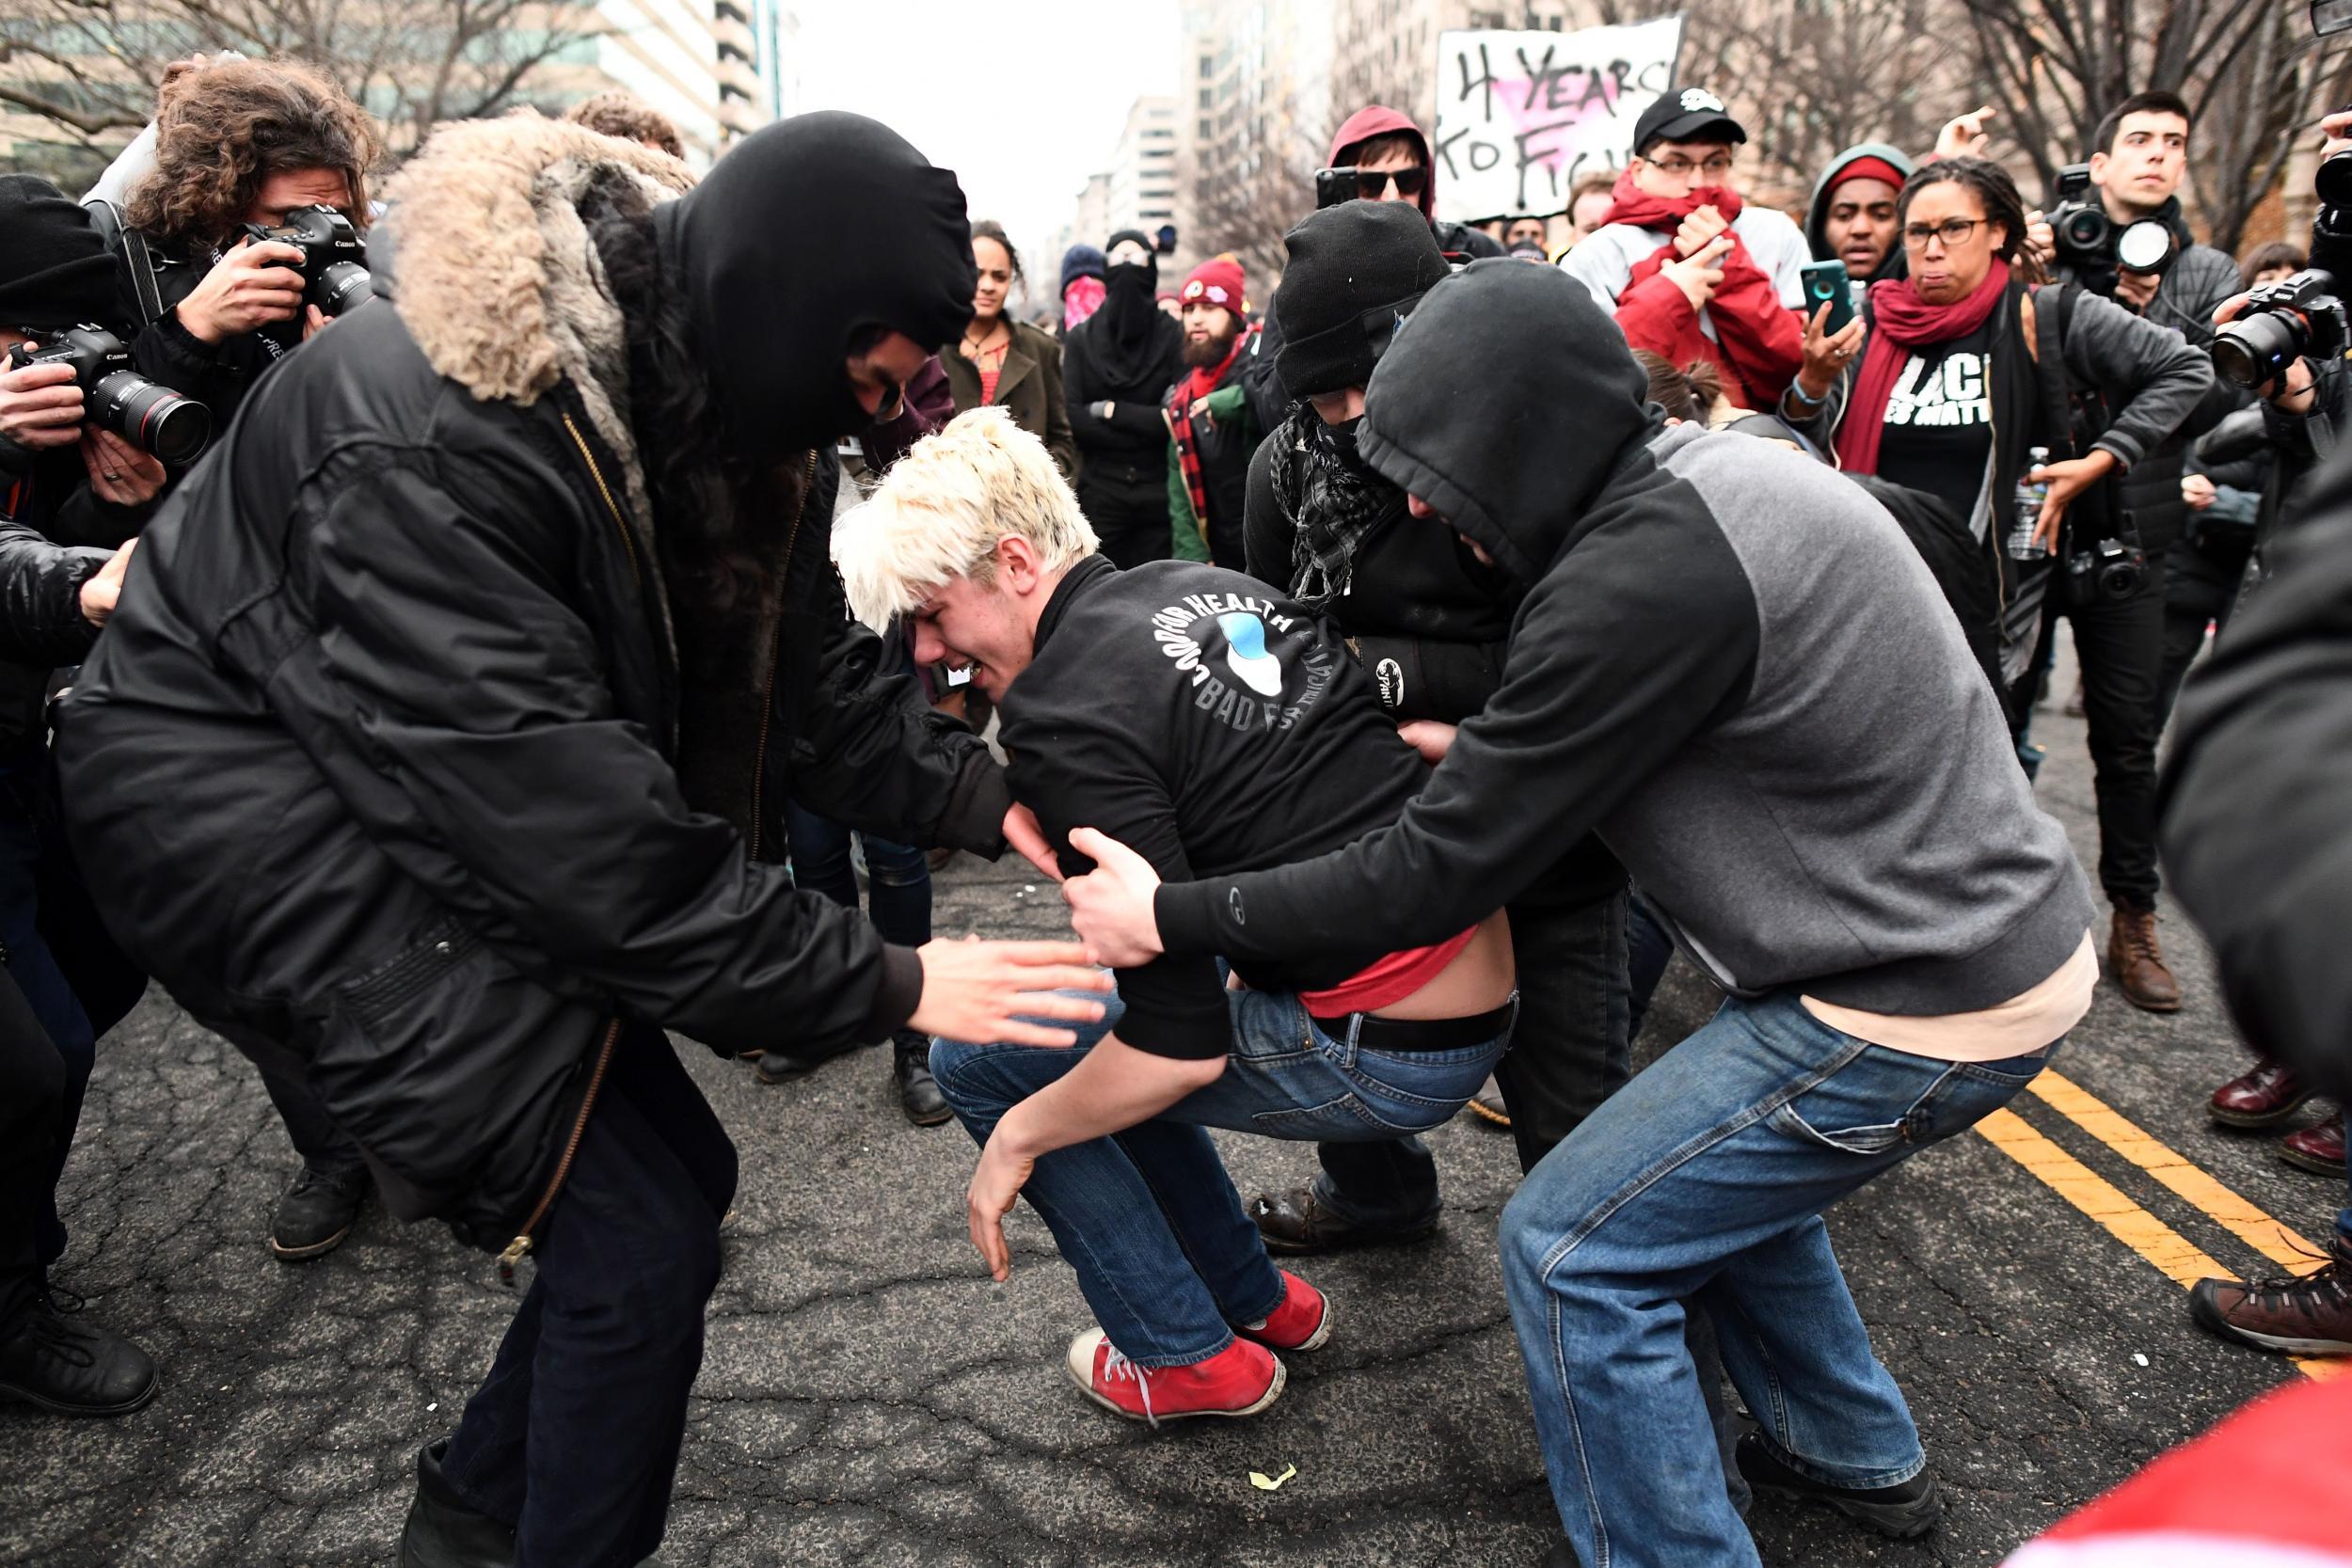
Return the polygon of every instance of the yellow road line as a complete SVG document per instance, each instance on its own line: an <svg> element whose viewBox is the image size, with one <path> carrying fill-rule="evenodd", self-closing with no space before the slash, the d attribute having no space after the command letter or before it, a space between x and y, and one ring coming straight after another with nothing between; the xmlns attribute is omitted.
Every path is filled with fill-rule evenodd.
<svg viewBox="0 0 2352 1568"><path fill-rule="evenodd" d="M2008 1108L1994 1110L1976 1124L1976 1130L2027 1171L2176 1283L2186 1289L2205 1277L2234 1277L2233 1274ZM2308 1375L2319 1379L2333 1377L2342 1370L2330 1357L2293 1357L2295 1364Z"/></svg>
<svg viewBox="0 0 2352 1568"><path fill-rule="evenodd" d="M2029 1085L2030 1092L2265 1257L2294 1274L2309 1274L2326 1265L2328 1259L2320 1249L2153 1136L2086 1090L2055 1071L2046 1069Z"/></svg>

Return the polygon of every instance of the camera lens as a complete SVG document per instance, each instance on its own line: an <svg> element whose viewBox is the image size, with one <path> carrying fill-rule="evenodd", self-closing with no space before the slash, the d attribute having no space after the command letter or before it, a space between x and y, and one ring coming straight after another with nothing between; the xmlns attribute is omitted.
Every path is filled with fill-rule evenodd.
<svg viewBox="0 0 2352 1568"><path fill-rule="evenodd" d="M2060 243L2072 250L2082 252L2095 251L2103 247L2112 224L2100 209L2085 207L2065 214L2059 225L2058 237Z"/></svg>
<svg viewBox="0 0 2352 1568"><path fill-rule="evenodd" d="M312 287L312 295L324 313L330 317L339 316L373 298L372 277L368 269L355 262L332 262L322 270Z"/></svg>
<svg viewBox="0 0 2352 1568"><path fill-rule="evenodd" d="M2257 388L2272 379L2302 352L2304 336L2298 320L2292 315L2276 311L2262 311L2217 327L2209 350L2216 372L2224 381L2244 388Z"/></svg>
<svg viewBox="0 0 2352 1568"><path fill-rule="evenodd" d="M118 372L101 378L93 391L89 404L96 421L167 464L181 467L201 453L211 436L210 410L177 392L130 372Z"/></svg>

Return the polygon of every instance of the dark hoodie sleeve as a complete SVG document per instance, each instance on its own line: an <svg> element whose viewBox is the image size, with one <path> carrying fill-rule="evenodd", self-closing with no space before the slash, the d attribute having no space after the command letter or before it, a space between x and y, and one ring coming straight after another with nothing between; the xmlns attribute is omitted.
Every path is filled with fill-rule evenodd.
<svg viewBox="0 0 2352 1568"><path fill-rule="evenodd" d="M1758 610L1738 558L1695 494L1678 484L1661 488L1656 503L1590 534L1541 582L1524 606L1499 689L1481 712L1461 725L1448 755L1398 821L1334 853L1271 871L1160 888L1154 908L1168 953L1216 953L1241 962L1334 959L1442 941L1521 894L1686 743L1745 696L1760 643Z"/></svg>

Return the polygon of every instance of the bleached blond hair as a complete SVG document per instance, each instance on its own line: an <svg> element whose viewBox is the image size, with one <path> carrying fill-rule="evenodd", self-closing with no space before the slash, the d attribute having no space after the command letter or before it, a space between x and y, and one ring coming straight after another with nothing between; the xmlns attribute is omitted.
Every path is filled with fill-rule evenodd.
<svg viewBox="0 0 2352 1568"><path fill-rule="evenodd" d="M852 614L875 628L919 607L939 588L957 577L986 584L993 579L995 548L1004 537L1019 536L1036 549L1044 571L1059 570L1096 551L1100 543L1070 487L1039 437L1018 427L1003 406L983 406L959 415L939 432L923 438L889 470L868 501L844 515L834 532L833 549Z"/></svg>

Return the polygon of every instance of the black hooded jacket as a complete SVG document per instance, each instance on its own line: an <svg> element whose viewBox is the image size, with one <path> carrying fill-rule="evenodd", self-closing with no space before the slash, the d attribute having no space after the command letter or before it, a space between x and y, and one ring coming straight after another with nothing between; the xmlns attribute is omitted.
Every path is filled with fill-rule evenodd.
<svg viewBox="0 0 2352 1568"><path fill-rule="evenodd" d="M1112 465L1139 467L1154 486L1164 483L1168 431L1161 410L1168 390L1184 372L1182 327L1156 305L1157 265L1156 261L1105 268L1105 299L1094 313L1066 335L1063 344L1063 386L1072 429L1083 457L1107 479ZM1148 245L1145 235L1123 233L1111 239L1132 238Z"/></svg>
<svg viewBox="0 0 2352 1568"><path fill-rule="evenodd" d="M745 534L732 595L688 594L654 529L619 351L627 324L590 255L582 220L644 214L686 180L675 161L579 128L528 117L445 127L394 183L392 302L356 312L272 375L147 531L118 611L65 708L57 741L74 843L117 936L197 1017L257 1057L301 1076L361 1148L396 1214L443 1216L469 1242L500 1247L543 1216L624 1020L677 1030L718 1048L825 1055L903 1024L919 995L920 963L852 912L791 888L780 822L784 798L894 838L996 851L1008 794L977 741L889 673L875 639L848 620L827 551L834 465L780 449L833 431L765 420L754 428L782 475L777 515ZM860 121L873 199L921 199L904 142ZM838 359L797 364L798 399L819 413L847 394ZM902 331L932 332L919 295L871 295ZM771 190L720 191L753 222L774 219ZM729 160L805 135L791 120L755 135ZM791 217L837 232L853 215L818 206ZM668 292L715 287L709 255ZM754 308L719 292L713 320ZM515 286L484 290L485 266Z"/></svg>

